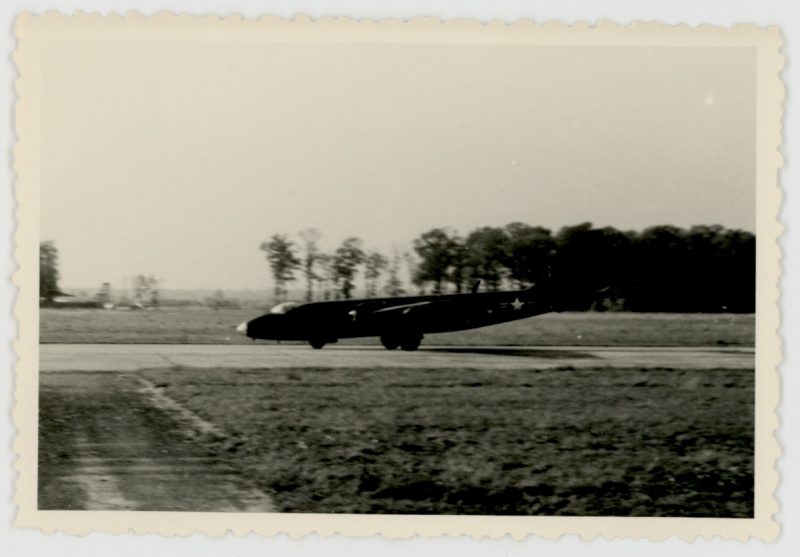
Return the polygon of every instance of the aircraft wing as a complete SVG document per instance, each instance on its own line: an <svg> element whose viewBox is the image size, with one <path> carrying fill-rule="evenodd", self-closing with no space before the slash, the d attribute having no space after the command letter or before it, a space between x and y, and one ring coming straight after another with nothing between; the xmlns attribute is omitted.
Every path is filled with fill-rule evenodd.
<svg viewBox="0 0 800 557"><path fill-rule="evenodd" d="M373 310L369 308L357 308L353 313L353 318L357 320L362 320L382 322L390 322L402 320L415 320L424 319L432 314L440 315L452 311L454 304L448 300L429 300L422 302L418 302L396 306L385 307Z"/></svg>
<svg viewBox="0 0 800 557"><path fill-rule="evenodd" d="M420 302L395 306L379 309L371 313L374 315L408 315L413 312L417 313L422 308L426 306L445 304L449 302L439 301L424 301Z"/></svg>

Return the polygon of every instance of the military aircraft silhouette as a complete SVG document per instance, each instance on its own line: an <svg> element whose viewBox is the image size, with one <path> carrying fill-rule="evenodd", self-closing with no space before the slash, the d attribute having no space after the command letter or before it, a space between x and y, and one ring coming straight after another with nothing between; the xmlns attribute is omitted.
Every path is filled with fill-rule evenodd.
<svg viewBox="0 0 800 557"><path fill-rule="evenodd" d="M556 303L557 298L548 286L534 286L528 289L512 291L478 292L479 283L475 283L470 293L343 300L304 303L286 302L276 305L268 313L240 325L235 329L253 339L308 341L313 348L318 349L339 339L378 336L385 348L412 351L418 348L425 334L466 330L525 318L557 310Z"/></svg>

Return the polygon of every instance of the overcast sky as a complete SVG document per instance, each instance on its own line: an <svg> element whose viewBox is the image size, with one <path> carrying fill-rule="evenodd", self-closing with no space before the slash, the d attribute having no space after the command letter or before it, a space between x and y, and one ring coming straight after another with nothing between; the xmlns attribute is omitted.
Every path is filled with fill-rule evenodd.
<svg viewBox="0 0 800 557"><path fill-rule="evenodd" d="M584 222L638 230L656 224L717 224L755 230L755 55L748 49L696 48L615 48L508 46L299 45L226 43L109 43L106 49L78 42L60 44L45 54L41 238L54 240L60 252L63 287L95 287L105 280L119 287L125 278L140 273L158 276L166 288L265 288L270 286L268 266L257 246L271 235L316 227L322 231L324 248L331 249L349 234L362 237L370 248L408 248L415 237L432 227L449 226L464 234L475 227L521 221L553 228Z"/></svg>

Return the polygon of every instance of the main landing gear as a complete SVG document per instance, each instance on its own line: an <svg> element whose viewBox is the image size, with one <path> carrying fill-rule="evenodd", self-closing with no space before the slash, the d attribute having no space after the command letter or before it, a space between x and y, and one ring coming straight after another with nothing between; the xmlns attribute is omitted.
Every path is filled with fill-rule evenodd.
<svg viewBox="0 0 800 557"><path fill-rule="evenodd" d="M399 347L405 351L413 351L417 350L423 337L421 334L409 334L405 335L382 335L380 338L382 345L389 350L394 350Z"/></svg>
<svg viewBox="0 0 800 557"><path fill-rule="evenodd" d="M380 338L382 344L387 350L394 350L400 348L405 351L414 351L418 349L423 338L422 334L407 334L403 335L382 335ZM323 338L312 338L308 341L311 347L318 350L323 348L326 344L337 341Z"/></svg>
<svg viewBox="0 0 800 557"><path fill-rule="evenodd" d="M311 339L310 338L309 343L311 347L318 350L323 348L324 347L326 343L324 340L320 339Z"/></svg>
<svg viewBox="0 0 800 557"><path fill-rule="evenodd" d="M308 340L311 347L317 350L321 349L327 344L335 343L339 340L337 338L327 337L313 337Z"/></svg>

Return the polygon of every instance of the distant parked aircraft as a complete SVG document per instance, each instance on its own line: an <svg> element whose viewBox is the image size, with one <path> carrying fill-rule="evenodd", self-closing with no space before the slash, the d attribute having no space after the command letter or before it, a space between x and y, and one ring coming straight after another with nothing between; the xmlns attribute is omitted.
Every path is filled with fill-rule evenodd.
<svg viewBox="0 0 800 557"><path fill-rule="evenodd" d="M470 293L349 300L304 303L284 302L272 308L270 312L252 320L241 323L236 330L254 339L307 341L317 350L342 338L379 337L384 347L391 350L398 348L409 351L417 350L425 334L466 330L525 318L557 310L556 299L549 287L532 287L524 290L491 292L477 292L477 282Z"/></svg>

